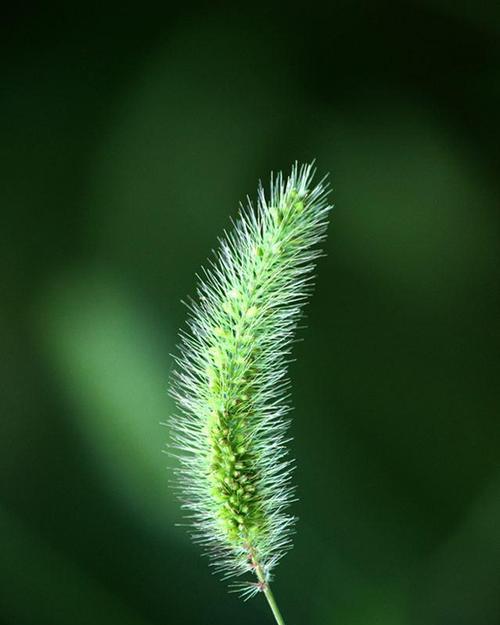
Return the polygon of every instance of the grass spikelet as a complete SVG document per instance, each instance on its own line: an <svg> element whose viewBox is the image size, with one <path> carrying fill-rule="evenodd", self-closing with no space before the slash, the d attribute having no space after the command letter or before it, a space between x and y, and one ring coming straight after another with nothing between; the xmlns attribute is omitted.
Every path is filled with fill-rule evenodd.
<svg viewBox="0 0 500 625"><path fill-rule="evenodd" d="M260 186L256 206L243 207L232 231L223 236L215 259L199 279L196 299L189 303L188 327L182 334L172 382L172 393L178 405L178 414L171 419L171 444L179 461L176 483L195 540L201 543L212 558L213 565L227 577L246 575L254 579L238 583L236 587L246 599L261 590L265 592L278 623L283 622L269 588L272 570L290 547L295 519L287 510L294 496L291 481L292 462L287 453L288 401L289 383L287 373L291 345L303 307L311 291L315 261L322 252L317 248L325 234L329 209L326 186L321 182L313 186L313 165L296 165L286 180L281 173L272 178L268 197Z"/></svg>

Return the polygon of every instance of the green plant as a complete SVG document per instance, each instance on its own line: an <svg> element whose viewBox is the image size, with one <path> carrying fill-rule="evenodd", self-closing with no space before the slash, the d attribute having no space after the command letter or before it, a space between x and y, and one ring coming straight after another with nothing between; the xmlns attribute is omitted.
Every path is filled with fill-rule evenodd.
<svg viewBox="0 0 500 625"><path fill-rule="evenodd" d="M232 584L246 598L263 591L279 624L283 621L269 586L272 570L290 547L295 518L287 511L295 493L290 481L293 461L289 459L286 443L289 410L287 369L292 341L303 306L311 290L315 261L321 253L317 245L324 238L330 206L327 200L328 189L322 181L313 187L313 165L296 165L286 181L280 173L271 182L269 200L260 186L256 209L249 203L241 212L232 232L223 238L215 260L199 280L196 301L191 301L187 330L183 331L172 384L172 393L178 404L179 414L172 418L172 442L180 464L176 472L176 484L195 538L212 557L214 566L228 577L250 574L254 579Z"/></svg>

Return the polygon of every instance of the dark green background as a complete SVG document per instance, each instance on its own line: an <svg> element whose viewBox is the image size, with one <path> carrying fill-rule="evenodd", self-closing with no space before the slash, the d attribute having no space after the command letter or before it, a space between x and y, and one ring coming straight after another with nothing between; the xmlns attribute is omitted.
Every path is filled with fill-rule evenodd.
<svg viewBox="0 0 500 625"><path fill-rule="evenodd" d="M144 2L129 10L118 4L23 6L2 14L0 124L1 163L0 428L0 622L9 625L130 625L272 623L262 597L243 604L218 581L180 527L180 512L167 487L164 422L172 408L166 389L177 331L186 313L179 300L194 290L194 276L242 199L274 170L316 157L320 174L330 172L336 205L313 299L291 371L295 409L292 435L299 497L293 511L300 517L294 549L279 566L274 587L288 625L492 625L500 623L500 576L499 273L500 18L494 3L438 0L410 3L342 1L276 8L254 3L244 8L218 2L160 11Z"/></svg>

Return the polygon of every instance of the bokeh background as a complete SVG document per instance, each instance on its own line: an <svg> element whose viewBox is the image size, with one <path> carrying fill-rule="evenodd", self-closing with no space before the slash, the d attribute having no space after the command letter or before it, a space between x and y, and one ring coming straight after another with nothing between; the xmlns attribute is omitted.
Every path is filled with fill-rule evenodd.
<svg viewBox="0 0 500 625"><path fill-rule="evenodd" d="M218 581L177 523L181 514L167 486L166 430L160 426L173 409L166 391L177 331L186 314L180 300L194 290L194 276L242 199L273 171L316 158L320 174L330 172L335 209L313 299L291 371L295 409L292 432L300 500L293 510L300 518L294 549L280 565L274 588L289 625L492 625L500 623L499 234L500 15L493 2L434 0L395 3L335 0L330 3L275 7L254 2L244 8L217 2L159 9L145 2L129 9L120 4L22 4L2 13L0 123L1 168L0 419L0 623L7 625L130 625L272 623L262 597L243 604Z"/></svg>

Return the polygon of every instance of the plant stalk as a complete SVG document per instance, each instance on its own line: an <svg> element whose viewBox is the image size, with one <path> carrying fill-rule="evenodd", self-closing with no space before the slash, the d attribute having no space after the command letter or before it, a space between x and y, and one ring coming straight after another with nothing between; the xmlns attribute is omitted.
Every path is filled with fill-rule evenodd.
<svg viewBox="0 0 500 625"><path fill-rule="evenodd" d="M263 591L269 605L273 614L278 625L285 625L285 623L269 585L266 581L262 570L260 566L256 566L256 574L259 580L262 585Z"/></svg>
<svg viewBox="0 0 500 625"><path fill-rule="evenodd" d="M285 625L285 623L279 609L273 594L268 584L265 586L264 593L278 625Z"/></svg>

